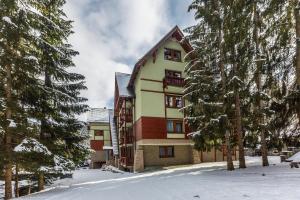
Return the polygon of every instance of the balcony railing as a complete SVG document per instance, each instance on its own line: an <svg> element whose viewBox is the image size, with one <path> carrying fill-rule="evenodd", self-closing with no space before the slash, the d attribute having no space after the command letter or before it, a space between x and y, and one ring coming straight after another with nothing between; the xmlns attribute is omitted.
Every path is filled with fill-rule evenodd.
<svg viewBox="0 0 300 200"><path fill-rule="evenodd" d="M172 86L183 87L185 83L184 78L174 77L168 77L168 76L164 78L164 86L168 86L168 85Z"/></svg>
<svg viewBox="0 0 300 200"><path fill-rule="evenodd" d="M120 143L121 145L126 144L132 144L134 139L134 138L132 134L132 129L128 128L125 128L123 127L120 134Z"/></svg>
<svg viewBox="0 0 300 200"><path fill-rule="evenodd" d="M132 109L128 109L122 108L122 113L121 111L120 120L122 126L124 122L132 122L133 118L132 111Z"/></svg>

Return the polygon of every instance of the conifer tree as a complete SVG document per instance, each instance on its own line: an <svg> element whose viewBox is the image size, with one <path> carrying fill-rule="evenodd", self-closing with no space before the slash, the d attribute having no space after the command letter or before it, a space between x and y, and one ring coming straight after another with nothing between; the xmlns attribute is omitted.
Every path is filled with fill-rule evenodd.
<svg viewBox="0 0 300 200"><path fill-rule="evenodd" d="M84 103L86 99L79 96L82 89L86 89L83 75L70 72L70 68L75 66L72 59L79 53L73 50L67 39L72 32L72 22L68 20L62 9L65 1L54 0L50 1L20 0L5 0L0 2L0 84L0 126L0 133L1 150L4 160L3 165L5 173L5 199L9 199L13 196L11 184L13 163L39 176L39 189L43 189L44 179L44 173L60 173L71 169L87 155L87 149L80 143L88 137L79 133L83 123L77 120L77 116L86 111L87 107ZM13 151L15 146L29 140L35 140L49 150L50 154L34 156L34 160L25 152Z"/></svg>
<svg viewBox="0 0 300 200"><path fill-rule="evenodd" d="M5 181L5 199L10 199L12 196L12 188L11 184L12 178L12 167L13 163L12 150L19 137L18 133L21 129L25 129L21 122L25 119L24 108L20 100L23 92L27 90L27 83L36 81L34 75L38 73L38 66L34 56L38 52L33 48L36 43L36 38L33 33L34 21L37 15L30 5L28 1L16 1L4 0L0 2L0 78L1 76L0 92L2 106L1 121L0 119L1 126L4 131L3 138L3 146Z"/></svg>
<svg viewBox="0 0 300 200"><path fill-rule="evenodd" d="M86 156L87 150L79 144L87 137L80 135L80 129L85 125L76 119L76 115L79 115L87 110L87 106L82 103L87 100L79 96L81 90L87 89L84 85L84 76L70 72L70 68L75 66L72 60L79 52L72 50L72 46L68 42L69 35L72 34L72 21L68 20L63 10L64 0L43 0L36 5L43 17L41 18L42 22L39 28L41 32L39 48L41 51L39 58L39 63L41 67L41 73L43 78L40 82L40 91L35 94L39 100L37 103L33 102L34 108L31 112L32 116L41 122L39 138L40 142L45 145L53 154L69 163L73 161L76 165ZM39 172L39 189L43 189L43 172Z"/></svg>
<svg viewBox="0 0 300 200"><path fill-rule="evenodd" d="M227 170L234 170L232 159L232 141L230 138L230 124L228 118L231 105L225 96L227 88L225 67L224 42L224 19L227 11L219 1L193 1L188 10L195 10L195 18L200 23L185 30L190 34L188 37L195 49L186 56L186 60L189 62L186 68L186 72L188 76L187 81L187 87L184 93L186 98L191 104L185 108L189 124L195 132L192 134L194 139L196 148L202 150L209 150L213 147L218 149L225 141L227 156Z"/></svg>

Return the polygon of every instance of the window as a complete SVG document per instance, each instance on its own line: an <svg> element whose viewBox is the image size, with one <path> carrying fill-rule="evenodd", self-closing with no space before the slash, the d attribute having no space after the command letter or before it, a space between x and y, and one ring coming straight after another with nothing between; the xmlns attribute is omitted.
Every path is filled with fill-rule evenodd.
<svg viewBox="0 0 300 200"><path fill-rule="evenodd" d="M183 133L183 122L178 120L167 120L167 132L170 133Z"/></svg>
<svg viewBox="0 0 300 200"><path fill-rule="evenodd" d="M182 108L183 104L182 101L182 97L178 96L167 95L166 97L166 101L165 103L167 107L172 108Z"/></svg>
<svg viewBox="0 0 300 200"><path fill-rule="evenodd" d="M165 72L166 77L175 78L181 78L181 72L177 71L167 70Z"/></svg>
<svg viewBox="0 0 300 200"><path fill-rule="evenodd" d="M166 106L169 107L173 107L174 106L173 101L174 101L173 96L166 96Z"/></svg>
<svg viewBox="0 0 300 200"><path fill-rule="evenodd" d="M167 123L167 132L174 132L174 125L172 120L168 120Z"/></svg>
<svg viewBox="0 0 300 200"><path fill-rule="evenodd" d="M175 132L178 133L182 133L183 132L182 129L182 122L177 122L174 124L176 124L175 128Z"/></svg>
<svg viewBox="0 0 300 200"><path fill-rule="evenodd" d="M177 50L165 48L164 51L164 56L165 60L169 60L179 62L181 62L181 52Z"/></svg>
<svg viewBox="0 0 300 200"><path fill-rule="evenodd" d="M175 105L177 108L181 108L182 106L182 97L175 97Z"/></svg>
<svg viewBox="0 0 300 200"><path fill-rule="evenodd" d="M174 146L160 146L159 149L159 157L161 158L165 158L174 157Z"/></svg>
<svg viewBox="0 0 300 200"><path fill-rule="evenodd" d="M94 130L94 136L103 136L103 130Z"/></svg>

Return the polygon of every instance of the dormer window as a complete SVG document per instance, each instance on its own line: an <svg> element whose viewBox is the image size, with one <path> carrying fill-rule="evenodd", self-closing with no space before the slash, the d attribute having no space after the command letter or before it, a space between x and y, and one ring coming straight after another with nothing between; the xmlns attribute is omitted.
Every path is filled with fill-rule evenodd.
<svg viewBox="0 0 300 200"><path fill-rule="evenodd" d="M181 62L181 51L176 50L167 48L165 48L164 51L164 56L165 60L169 60L179 62Z"/></svg>

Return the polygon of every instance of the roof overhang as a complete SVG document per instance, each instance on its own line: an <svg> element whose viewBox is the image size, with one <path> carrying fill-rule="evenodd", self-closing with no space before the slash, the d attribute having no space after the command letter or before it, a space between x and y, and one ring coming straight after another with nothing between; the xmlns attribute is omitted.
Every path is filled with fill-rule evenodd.
<svg viewBox="0 0 300 200"><path fill-rule="evenodd" d="M176 26L168 33L152 48L140 59L139 60L135 65L128 84L128 87L132 87L134 83L136 77L141 67L144 66L147 61L147 59L151 56L155 55L157 51L161 46L163 44L170 38L175 38L179 41L183 48L186 52L190 52L193 49L190 43L184 38L184 34L183 33L178 26Z"/></svg>

